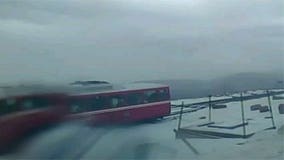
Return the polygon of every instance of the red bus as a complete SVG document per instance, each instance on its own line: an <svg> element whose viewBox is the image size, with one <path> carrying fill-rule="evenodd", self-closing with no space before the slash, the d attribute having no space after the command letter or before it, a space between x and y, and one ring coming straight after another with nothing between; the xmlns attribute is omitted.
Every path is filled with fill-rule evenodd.
<svg viewBox="0 0 284 160"><path fill-rule="evenodd" d="M84 83L83 87L78 86L40 87L18 87L6 88L4 93L2 88L0 86L0 151L3 151L11 146L26 134L27 134L32 130L53 123L59 122L62 120L73 120L82 119L93 124L112 124L132 122L160 118L170 114L170 100L169 88L168 86L152 84L140 84L128 85L124 88L115 89L108 84L104 84L88 86Z"/></svg>
<svg viewBox="0 0 284 160"><path fill-rule="evenodd" d="M0 98L0 151L4 150L26 134L32 130L46 125L52 123L57 122L67 114L66 95L58 93L29 93L23 94L23 92L18 92L14 90L13 92L9 92Z"/></svg>
<svg viewBox="0 0 284 160"><path fill-rule="evenodd" d="M150 84L134 84L126 86L124 89L116 89L104 91L87 93L76 93L69 96L70 108L70 113L68 118L75 119L84 119L93 124L103 124L107 123L110 124L130 122L140 121L150 119L154 119L169 115L170 113L170 98L169 87L164 85Z"/></svg>

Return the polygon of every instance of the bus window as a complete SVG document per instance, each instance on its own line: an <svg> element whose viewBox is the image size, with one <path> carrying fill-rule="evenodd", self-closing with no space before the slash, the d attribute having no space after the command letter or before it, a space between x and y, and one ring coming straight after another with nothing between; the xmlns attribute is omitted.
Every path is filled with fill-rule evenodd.
<svg viewBox="0 0 284 160"><path fill-rule="evenodd" d="M116 97L112 97L111 99L110 97L111 103L111 107L113 108L118 107L119 99Z"/></svg>
<svg viewBox="0 0 284 160"><path fill-rule="evenodd" d="M92 99L88 99L84 98L82 99L76 99L71 101L71 106L70 111L73 113L78 113L83 112L90 111L94 110L93 100Z"/></svg>
<svg viewBox="0 0 284 160"><path fill-rule="evenodd" d="M32 100L25 100L22 102L22 106L23 110L28 110L34 108L34 105Z"/></svg>
<svg viewBox="0 0 284 160"><path fill-rule="evenodd" d="M74 99L76 100L71 100L70 111L72 113L77 113L85 111L86 105L88 105L88 102L85 102L88 100L84 99Z"/></svg>
<svg viewBox="0 0 284 160"><path fill-rule="evenodd" d="M72 113L76 113L80 112L81 106L79 104L73 103L70 108L70 112Z"/></svg>
<svg viewBox="0 0 284 160"><path fill-rule="evenodd" d="M33 97L31 98L26 98L22 100L21 101L19 105L23 110L27 110L46 107L53 105L53 102L47 98L39 97Z"/></svg>
<svg viewBox="0 0 284 160"><path fill-rule="evenodd" d="M114 96L110 97L111 105L112 108L119 107L121 107L126 106L126 102L124 96L118 95L120 96Z"/></svg>
<svg viewBox="0 0 284 160"><path fill-rule="evenodd" d="M168 98L169 97L166 89L160 89L158 90L149 90L144 92L146 102L148 103L153 102L157 102L167 100Z"/></svg>
<svg viewBox="0 0 284 160"><path fill-rule="evenodd" d="M12 113L18 110L16 103L16 99L7 99L5 100L0 100L0 116L3 115L7 114Z"/></svg>
<svg viewBox="0 0 284 160"><path fill-rule="evenodd" d="M12 105L16 105L16 99L7 99L6 101L7 105L11 106Z"/></svg>
<svg viewBox="0 0 284 160"><path fill-rule="evenodd" d="M71 100L70 111L72 113L78 113L83 112L94 111L104 109L110 106L110 101L108 97L100 96L94 96L96 97L86 98L78 98Z"/></svg>
<svg viewBox="0 0 284 160"><path fill-rule="evenodd" d="M145 98L145 99L147 103L154 102L158 101L158 92L155 90L148 90L150 91L146 91L144 92Z"/></svg>
<svg viewBox="0 0 284 160"><path fill-rule="evenodd" d="M156 93L156 91L154 90L148 90L150 91L145 91L144 93L147 98Z"/></svg>
<svg viewBox="0 0 284 160"><path fill-rule="evenodd" d="M94 110L97 110L104 109L110 106L110 101L108 97L102 96L96 96L96 97L92 99L92 101L93 99L92 104L94 108Z"/></svg>
<svg viewBox="0 0 284 160"><path fill-rule="evenodd" d="M168 100L169 99L169 95L166 89L160 89L159 92L159 100L163 101L164 100Z"/></svg>
<svg viewBox="0 0 284 160"><path fill-rule="evenodd" d="M127 103L128 105L132 105L143 104L144 102L144 97L142 93L130 93L132 94L128 94L127 97Z"/></svg>
<svg viewBox="0 0 284 160"><path fill-rule="evenodd" d="M121 95L118 100L118 107L121 107L129 105L127 103L127 101L125 95Z"/></svg>

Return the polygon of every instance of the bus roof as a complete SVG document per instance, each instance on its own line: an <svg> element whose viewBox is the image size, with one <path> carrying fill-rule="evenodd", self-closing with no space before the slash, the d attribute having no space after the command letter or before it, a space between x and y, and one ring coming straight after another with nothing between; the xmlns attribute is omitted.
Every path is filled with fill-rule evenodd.
<svg viewBox="0 0 284 160"><path fill-rule="evenodd" d="M58 87L53 86L37 85L25 86L27 85L20 85L18 86L10 86L0 87L0 99L11 97L17 97L33 95L51 94L54 93L58 94L61 93L63 94L64 92L58 90Z"/></svg>
<svg viewBox="0 0 284 160"><path fill-rule="evenodd" d="M101 84L89 85L74 85L40 85L42 84L38 85L37 84L33 85L29 85L7 86L0 86L0 99L10 97L24 96L40 94L46 94L59 93L73 95L84 95L88 94L105 93L117 92L121 91L134 90L138 90L155 88L159 88L168 87L167 85L156 84L152 83L132 83L124 85L113 85L106 83L99 83Z"/></svg>
<svg viewBox="0 0 284 160"><path fill-rule="evenodd" d="M161 88L170 87L167 85L152 83L128 83L130 84L120 85L114 86L112 90L97 91L85 92L78 92L71 94L71 96L88 95L92 94L107 93L122 92L134 90L139 90Z"/></svg>

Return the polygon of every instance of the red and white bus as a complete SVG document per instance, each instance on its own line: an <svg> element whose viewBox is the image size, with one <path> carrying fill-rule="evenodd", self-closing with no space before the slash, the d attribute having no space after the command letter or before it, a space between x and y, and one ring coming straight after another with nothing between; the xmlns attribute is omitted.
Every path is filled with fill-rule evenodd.
<svg viewBox="0 0 284 160"><path fill-rule="evenodd" d="M68 117L72 119L84 119L93 124L106 124L104 123L112 124L141 121L144 120L160 118L166 116L170 114L170 98L169 87L165 85L151 84L132 84L126 86L122 89L115 89L97 92L79 93L75 93L69 96L70 108L70 113Z"/></svg>

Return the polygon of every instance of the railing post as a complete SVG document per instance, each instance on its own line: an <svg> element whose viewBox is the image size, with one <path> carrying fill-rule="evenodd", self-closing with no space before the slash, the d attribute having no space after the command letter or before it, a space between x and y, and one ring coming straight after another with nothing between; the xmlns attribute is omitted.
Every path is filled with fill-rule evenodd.
<svg viewBox="0 0 284 160"><path fill-rule="evenodd" d="M241 92L240 94L241 98L240 96L241 100L241 107L242 117L243 131L243 136L245 139L246 135L246 131L245 120L244 110L243 99L243 93Z"/></svg>
<svg viewBox="0 0 284 160"><path fill-rule="evenodd" d="M268 102L271 119L272 123L273 130L274 129L276 128L274 120L273 112L272 111L271 101L270 97L270 93L267 89L266 91L268 99Z"/></svg>
<svg viewBox="0 0 284 160"><path fill-rule="evenodd" d="M212 110L211 97L213 96L209 95L209 117L208 115L209 119L209 122L211 122L211 110Z"/></svg>
<svg viewBox="0 0 284 160"><path fill-rule="evenodd" d="M182 117L184 105L184 102L182 100L182 104L180 112L178 125L178 129L180 129Z"/></svg>

